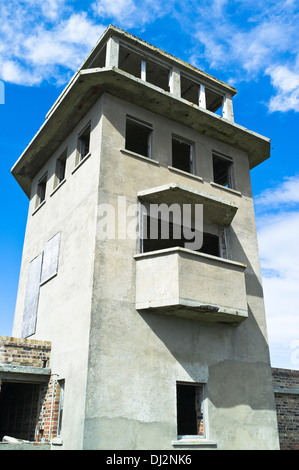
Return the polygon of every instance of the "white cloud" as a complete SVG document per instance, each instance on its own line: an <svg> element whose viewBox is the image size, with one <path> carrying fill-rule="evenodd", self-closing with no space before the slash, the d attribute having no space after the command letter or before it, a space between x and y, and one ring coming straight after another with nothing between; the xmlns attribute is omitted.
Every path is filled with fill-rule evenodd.
<svg viewBox="0 0 299 470"><path fill-rule="evenodd" d="M185 49L188 50L191 63L216 75L215 71L220 70L229 83L235 84L241 80L254 80L265 75L270 78L274 93L268 104L269 112L299 111L299 34L298 23L299 13L294 0L255 0L235 0L231 3L227 0L189 0L185 2L154 0L91 0L84 3L84 7L78 8L79 2L70 2L66 0L14 0L0 4L0 79L27 84L35 84L45 79L60 82L67 81L71 72L77 68L97 41L104 29L103 22L116 24L125 29L132 28L141 30L158 19L164 18L167 26L167 19L175 19L187 36ZM192 52L192 40L195 47Z"/></svg>
<svg viewBox="0 0 299 470"><path fill-rule="evenodd" d="M299 110L299 69L295 70L290 70L289 66L283 65L279 65L267 69L266 72L270 75L272 83L277 92L276 96L272 97L269 103L269 108L271 112L277 111L281 111L283 112L291 110L298 112Z"/></svg>
<svg viewBox="0 0 299 470"><path fill-rule="evenodd" d="M291 346L299 341L299 255L298 244L299 222L299 211L297 203L299 202L298 192L299 184L299 177L289 177L275 188L265 190L256 200L256 205L258 210L257 221L257 228L260 258L262 272L264 296L271 356L273 367L279 367L298 368L298 363L293 363L294 353Z"/></svg>
<svg viewBox="0 0 299 470"><path fill-rule="evenodd" d="M265 207L274 208L278 208L282 207L286 204L291 205L299 203L299 176L293 176L284 178L280 185L273 188L268 188L266 189L256 197L255 202L258 209Z"/></svg>
<svg viewBox="0 0 299 470"><path fill-rule="evenodd" d="M290 110L299 111L299 88L298 84L299 72L299 44L298 11L294 2L281 0L276 2L258 0L254 2L247 0L239 0L232 2L213 0L209 2L203 1L197 7L193 29L195 38L199 41L191 58L195 64L201 69L203 58L213 69L234 75L235 79L231 76L229 81L252 80L265 75L270 77L273 88L273 95L269 101L268 108L270 112L279 111L285 112Z"/></svg>
<svg viewBox="0 0 299 470"><path fill-rule="evenodd" d="M107 0L98 0L93 3L92 7L97 15L103 17L112 17L121 22L128 21L129 17L137 10L134 0L113 0L115 1Z"/></svg>
<svg viewBox="0 0 299 470"><path fill-rule="evenodd" d="M52 0L40 1L26 0L22 2L16 0L12 2L0 6L0 14L3 20L0 25L0 53L1 57L0 68L0 78L5 81L19 84L32 85L38 84L45 80L55 81L60 84L68 80L70 71L75 71L95 44L105 29L103 25L88 17L87 12L74 12L68 8L64 0Z"/></svg>
<svg viewBox="0 0 299 470"><path fill-rule="evenodd" d="M92 3L91 8L100 19L108 19L125 29L130 28L142 28L146 24L152 23L158 18L163 17L167 17L167 15L175 15L177 6L175 0L168 0L168 2L164 2L161 0L114 0L113 2L109 0L97 0Z"/></svg>
<svg viewBox="0 0 299 470"><path fill-rule="evenodd" d="M24 42L24 58L29 63L36 65L60 65L68 68L72 70L77 69L84 57L94 45L104 31L104 27L100 25L94 25L87 17L85 13L80 14L74 14L67 19L62 21L59 25L51 30L40 28L33 34L26 38Z"/></svg>
<svg viewBox="0 0 299 470"><path fill-rule="evenodd" d="M25 69L18 63L14 61L7 60L3 62L0 66L0 75L4 81L13 83L18 84L23 84L25 83L31 85L36 85L40 83L42 79L42 75L39 75L37 71L34 75L29 71Z"/></svg>

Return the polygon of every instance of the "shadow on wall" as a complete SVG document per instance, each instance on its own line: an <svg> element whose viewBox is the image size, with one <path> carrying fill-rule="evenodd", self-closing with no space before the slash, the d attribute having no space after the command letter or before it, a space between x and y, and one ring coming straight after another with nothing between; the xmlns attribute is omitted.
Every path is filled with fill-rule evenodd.
<svg viewBox="0 0 299 470"><path fill-rule="evenodd" d="M206 366L208 371L207 395L215 407L229 408L244 404L256 410L275 409L272 382L272 378L268 345L266 335L258 322L264 327L263 293L262 286L251 265L242 247L233 232L234 242L234 259L246 264L245 279L248 304L248 317L243 323L236 327L227 324L215 323L206 323L198 321L172 317L154 313L139 313L143 319L155 334L162 342L174 358L194 381L198 381L196 370Z"/></svg>

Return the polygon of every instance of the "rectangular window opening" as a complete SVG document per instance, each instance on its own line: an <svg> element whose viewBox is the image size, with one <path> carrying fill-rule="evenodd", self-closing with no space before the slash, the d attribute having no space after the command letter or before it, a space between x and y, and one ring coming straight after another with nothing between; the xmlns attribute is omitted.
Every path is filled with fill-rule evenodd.
<svg viewBox="0 0 299 470"><path fill-rule="evenodd" d="M189 173L193 173L193 146L188 143L176 138L172 138L172 166L176 168L184 171Z"/></svg>
<svg viewBox="0 0 299 470"><path fill-rule="evenodd" d="M213 168L214 182L218 184L229 188L233 188L232 173L232 162L230 159L216 155L213 155Z"/></svg>
<svg viewBox="0 0 299 470"><path fill-rule="evenodd" d="M138 78L141 78L141 65L142 59L141 55L138 54L129 49L121 45L120 44L119 53L119 68L124 71Z"/></svg>
<svg viewBox="0 0 299 470"><path fill-rule="evenodd" d="M3 381L0 396L0 442L4 436L11 436L18 439L22 439L30 441L34 441L36 437L36 424L41 410L41 403L40 396L41 384L12 382Z"/></svg>
<svg viewBox="0 0 299 470"><path fill-rule="evenodd" d="M222 95L217 93L210 89L206 88L205 90L206 100L206 109L210 111L218 114L222 116L223 97Z"/></svg>
<svg viewBox="0 0 299 470"><path fill-rule="evenodd" d="M199 104L199 93L200 85L195 82L182 75L181 76L181 97L186 100L191 102L197 105Z"/></svg>
<svg viewBox="0 0 299 470"><path fill-rule="evenodd" d="M37 207L45 201L46 194L47 176L46 174L38 183L37 192L36 208Z"/></svg>
<svg viewBox="0 0 299 470"><path fill-rule="evenodd" d="M147 214L143 216L141 240L141 252L144 253L165 249L179 247L183 248L192 240L184 238L184 226L172 222L171 212L168 220L163 222L161 219L161 214L157 219ZM224 253L220 246L220 239L219 235L212 234L204 230L203 235L203 242L201 248L194 250L195 251L219 257L223 257Z"/></svg>
<svg viewBox="0 0 299 470"><path fill-rule="evenodd" d="M79 158L77 163L81 162L89 153L90 149L90 136L91 128L90 123L82 132L79 136L78 141L78 154Z"/></svg>
<svg viewBox="0 0 299 470"><path fill-rule="evenodd" d="M146 81L166 91L170 91L169 82L170 70L160 65L155 62L148 60L146 62Z"/></svg>
<svg viewBox="0 0 299 470"><path fill-rule="evenodd" d="M128 150L146 157L151 158L151 144L152 126L148 124L142 122L128 117L126 123L126 127L125 148Z"/></svg>
<svg viewBox="0 0 299 470"><path fill-rule="evenodd" d="M204 427L203 404L203 385L177 383L177 430L178 436L199 436L204 437Z"/></svg>
<svg viewBox="0 0 299 470"><path fill-rule="evenodd" d="M220 236L205 232L203 234L203 243L202 247L199 251L206 254L210 254L211 255L220 257L220 252L219 237Z"/></svg>
<svg viewBox="0 0 299 470"><path fill-rule="evenodd" d="M55 188L65 179L66 163L67 154L67 150L66 149L58 159L57 158L56 165L55 175L54 188Z"/></svg>

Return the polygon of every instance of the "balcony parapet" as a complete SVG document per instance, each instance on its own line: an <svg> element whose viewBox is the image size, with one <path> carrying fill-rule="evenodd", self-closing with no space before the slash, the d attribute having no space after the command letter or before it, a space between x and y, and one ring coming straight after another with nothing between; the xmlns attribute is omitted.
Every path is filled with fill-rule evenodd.
<svg viewBox="0 0 299 470"><path fill-rule="evenodd" d="M179 317L203 321L229 323L238 325L248 317L244 270L247 268L245 264L177 247L168 249L139 254L135 256L136 264L136 310L163 314L175 317Z"/></svg>

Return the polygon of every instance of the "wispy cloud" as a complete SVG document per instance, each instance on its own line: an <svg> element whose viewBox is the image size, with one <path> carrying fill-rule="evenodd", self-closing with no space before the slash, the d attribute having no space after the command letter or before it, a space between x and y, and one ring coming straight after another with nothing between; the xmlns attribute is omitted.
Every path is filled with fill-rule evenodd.
<svg viewBox="0 0 299 470"><path fill-rule="evenodd" d="M49 0L33 2L32 0L26 0L22 2L16 0L0 5L0 15L2 19L0 26L0 76L4 81L27 85L35 85L47 80L63 84L69 77L70 72L76 70L82 61L101 35L105 28L102 24L88 17L87 12L75 12L67 6L64 0Z"/></svg>
<svg viewBox="0 0 299 470"><path fill-rule="evenodd" d="M137 8L134 0L117 0L113 1L109 0L97 0L92 4L92 8L99 17L108 18L112 17L121 23L126 22L128 26L131 26L134 19L132 15L136 13L138 9Z"/></svg>
<svg viewBox="0 0 299 470"><path fill-rule="evenodd" d="M232 0L188 0L184 2L155 0L116 0L112 2L108 0L92 0L84 2L84 10L81 3L65 0L14 0L0 4L0 79L34 86L44 80L61 83L66 82L94 45L108 24L113 23L125 29L133 29L137 34L161 19L166 23L170 19L174 19L180 27L187 45L186 59L198 67L216 75L219 69L223 78L231 84L236 84L242 80L255 80L264 76L269 77L273 92L268 104L269 112L299 111L299 13L298 2L293 0Z"/></svg>
<svg viewBox="0 0 299 470"><path fill-rule="evenodd" d="M267 188L257 196L255 201L257 209L258 210L265 208L276 209L285 209L286 206L290 208L295 206L299 204L299 175L295 176L289 177L284 178L282 182L277 186L273 188Z"/></svg>
<svg viewBox="0 0 299 470"><path fill-rule="evenodd" d="M231 74L230 82L255 79L264 76L269 76L273 87L273 95L268 104L269 111L299 111L299 36L298 22L299 18L298 2L281 0L276 2L270 0L253 2L248 0L238 0L231 2L213 0L209 2L204 1L197 7L193 29L195 38L200 42L192 56L192 60L199 66L203 60L208 62L213 70L221 70Z"/></svg>

